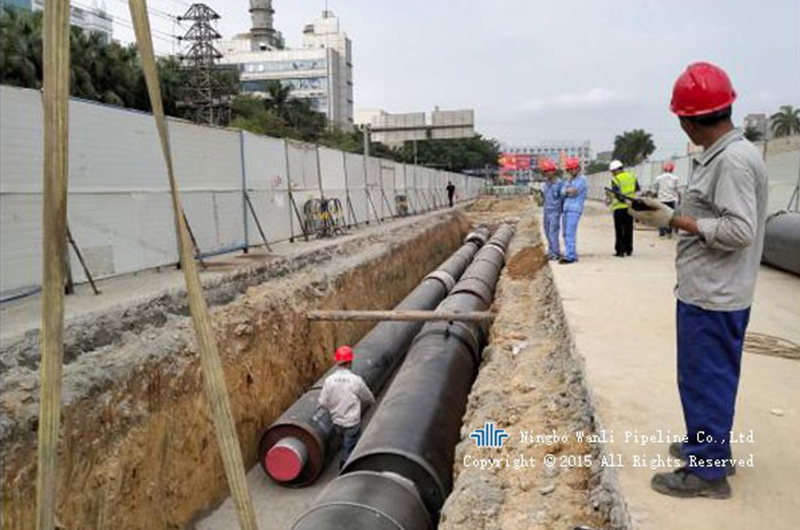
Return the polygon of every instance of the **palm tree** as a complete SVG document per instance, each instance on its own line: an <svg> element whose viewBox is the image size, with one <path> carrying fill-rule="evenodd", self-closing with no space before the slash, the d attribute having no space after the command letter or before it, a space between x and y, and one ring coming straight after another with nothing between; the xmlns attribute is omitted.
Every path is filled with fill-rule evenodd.
<svg viewBox="0 0 800 530"><path fill-rule="evenodd" d="M37 89L41 88L42 72L42 43L41 39L42 19L41 15L36 16L27 11L17 9L10 6L5 6L0 14L0 83L10 85Z"/></svg>
<svg viewBox="0 0 800 530"><path fill-rule="evenodd" d="M771 125L772 131L775 137L790 136L796 134L800 134L800 108L796 109L789 105L783 105L778 112L771 116Z"/></svg>
<svg viewBox="0 0 800 530"><path fill-rule="evenodd" d="M290 103L293 99L291 94L292 90L291 85L283 85L280 81L274 80L267 83L267 101L265 105L277 115L283 119L289 121L289 115L292 109Z"/></svg>
<svg viewBox="0 0 800 530"><path fill-rule="evenodd" d="M651 134L641 129L633 129L635 130L623 132L615 137L613 157L621 161L627 166L634 166L639 164L655 151L655 147Z"/></svg>

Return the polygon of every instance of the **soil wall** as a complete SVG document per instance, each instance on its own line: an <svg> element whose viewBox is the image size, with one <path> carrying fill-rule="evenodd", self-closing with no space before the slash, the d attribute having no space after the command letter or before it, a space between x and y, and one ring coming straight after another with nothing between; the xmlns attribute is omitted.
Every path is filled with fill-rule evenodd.
<svg viewBox="0 0 800 530"><path fill-rule="evenodd" d="M202 385L200 366L182 292L172 292L138 305L70 324L67 334L67 360L65 364L57 516L64 529L173 529L186 527L195 517L219 503L229 493ZM469 225L464 217L448 212L418 223L347 241L342 245L283 263L279 260L259 270L239 270L212 285L206 285L244 458L249 467L256 463L258 442L262 431L329 367L331 350L337 344L357 341L372 325L309 323L304 315L307 310L322 308L392 308L429 272L458 247ZM38 411L38 335L31 334L0 352L2 380L0 439L3 464L2 489L2 528L9 530L27 530L34 527L36 447L36 418Z"/></svg>

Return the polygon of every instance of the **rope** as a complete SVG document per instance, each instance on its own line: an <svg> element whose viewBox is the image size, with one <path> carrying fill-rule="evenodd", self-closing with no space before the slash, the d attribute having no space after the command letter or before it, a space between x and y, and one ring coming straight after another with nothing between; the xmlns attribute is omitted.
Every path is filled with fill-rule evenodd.
<svg viewBox="0 0 800 530"><path fill-rule="evenodd" d="M191 317L195 331L201 363L206 394L211 409L226 475L237 510L240 528L247 530L257 530L256 519L246 481L244 466L221 363L207 306L202 293L202 288L192 255L192 251L175 178L157 68L147 10L146 0L130 0L129 4L147 87L168 175L173 206L174 220L179 246L180 257L189 299Z"/></svg>
<svg viewBox="0 0 800 530"><path fill-rule="evenodd" d="M53 530L55 526L55 511L57 487L57 452L60 417L63 360L64 294L66 243L68 155L69 53L69 0L50 0L45 2L43 32L44 165L43 172L43 265L39 421L38 432L37 503L37 530Z"/></svg>
<svg viewBox="0 0 800 530"><path fill-rule="evenodd" d="M782 338L755 332L748 332L745 337L744 350L750 353L772 356L796 360L800 360L800 346L792 341Z"/></svg>

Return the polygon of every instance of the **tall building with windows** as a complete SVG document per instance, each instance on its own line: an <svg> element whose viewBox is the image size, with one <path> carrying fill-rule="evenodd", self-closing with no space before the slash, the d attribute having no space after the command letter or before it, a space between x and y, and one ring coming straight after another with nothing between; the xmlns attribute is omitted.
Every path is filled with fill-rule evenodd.
<svg viewBox="0 0 800 530"><path fill-rule="evenodd" d="M531 165L538 164L539 159L543 157L547 158L559 164L563 157L578 157L583 167L585 167L591 159L591 142L587 140L585 141L550 141L528 146L510 147L504 150L506 153L518 155L529 155L531 158Z"/></svg>
<svg viewBox="0 0 800 530"><path fill-rule="evenodd" d="M92 32L102 34L106 42L110 42L113 35L113 17L108 13L104 4L98 4L95 0L91 8L72 5L70 7L70 24L80 28L87 32ZM1 0L0 6L10 6L21 9L25 9L35 11L44 11L45 0Z"/></svg>
<svg viewBox="0 0 800 530"><path fill-rule="evenodd" d="M235 68L239 71L242 91L266 97L267 85L273 80L292 87L292 96L309 102L314 109L326 115L330 125L349 131L353 128L352 42L340 28L339 20L331 11L323 11L322 16L304 28L302 47L293 49L277 49L270 40L257 40L260 33L274 35L278 32L262 30L238 36L232 40L222 42L219 48L223 56L219 63L224 67Z"/></svg>

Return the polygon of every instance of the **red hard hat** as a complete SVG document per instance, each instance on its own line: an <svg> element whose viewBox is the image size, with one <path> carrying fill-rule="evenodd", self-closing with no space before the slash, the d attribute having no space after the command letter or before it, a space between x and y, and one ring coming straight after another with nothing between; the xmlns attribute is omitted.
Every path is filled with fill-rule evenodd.
<svg viewBox="0 0 800 530"><path fill-rule="evenodd" d="M555 163L550 160L545 158L540 163L540 167L543 172L551 172L556 171L557 167L556 167Z"/></svg>
<svg viewBox="0 0 800 530"><path fill-rule="evenodd" d="M349 362L353 361L353 352L352 347L345 345L338 347L335 351L335 362Z"/></svg>
<svg viewBox="0 0 800 530"><path fill-rule="evenodd" d="M670 172L674 171L675 167L674 163L671 161L665 161L662 165L662 170L666 172Z"/></svg>
<svg viewBox="0 0 800 530"><path fill-rule="evenodd" d="M578 169L580 168L580 160L576 157L570 157L566 159L565 163L565 167L567 170Z"/></svg>
<svg viewBox="0 0 800 530"><path fill-rule="evenodd" d="M715 65L705 62L698 62L689 65L677 80L674 85L671 103L671 111L679 116L699 116L712 113L726 108L732 105L737 95L726 72Z"/></svg>

